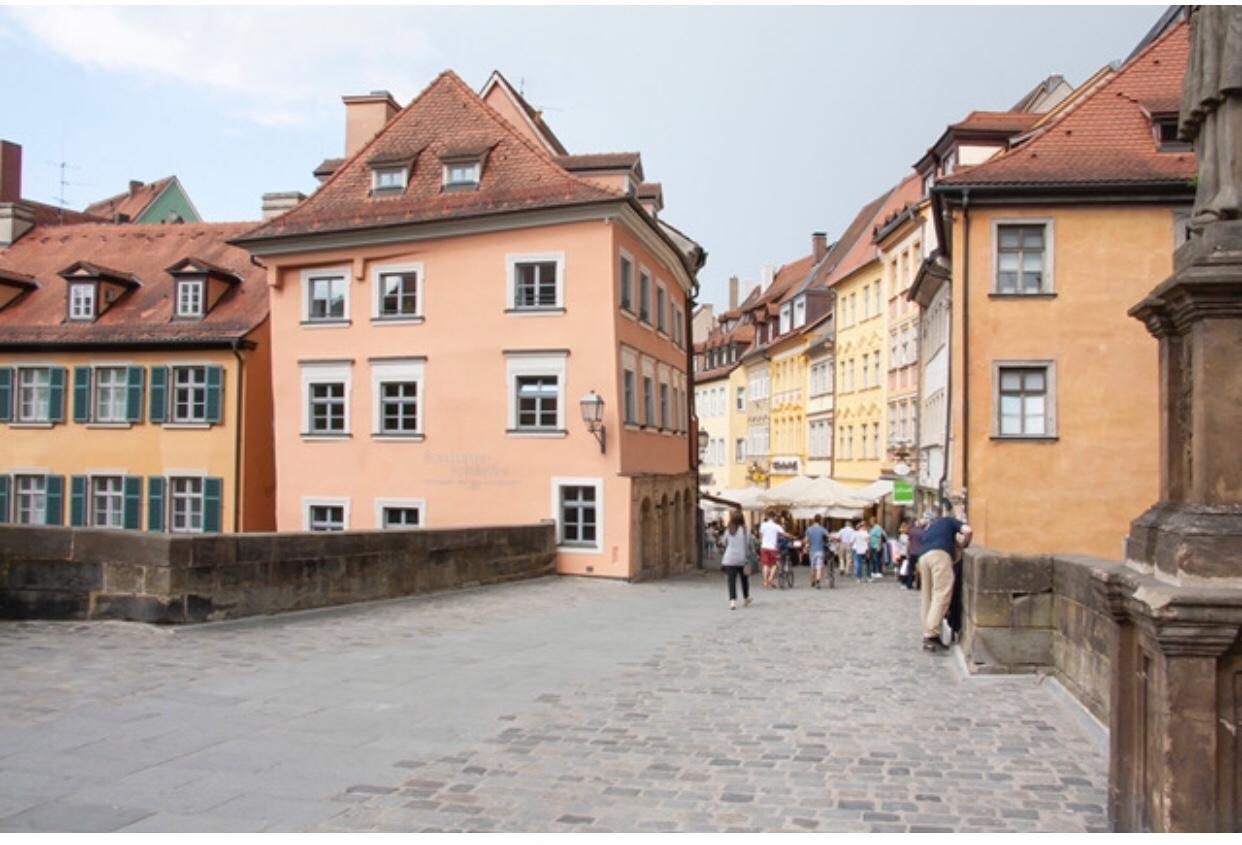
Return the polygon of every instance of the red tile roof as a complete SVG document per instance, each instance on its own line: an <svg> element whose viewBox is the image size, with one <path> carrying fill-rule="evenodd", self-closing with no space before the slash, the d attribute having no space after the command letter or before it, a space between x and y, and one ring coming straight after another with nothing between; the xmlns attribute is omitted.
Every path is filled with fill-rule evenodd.
<svg viewBox="0 0 1242 845"><path fill-rule="evenodd" d="M894 212L919 199L922 194L921 179L916 172L904 178L898 185L867 205L860 211L839 243L845 247L842 253L822 284L827 287L833 286L878 256L878 249L872 238L873 229Z"/></svg>
<svg viewBox="0 0 1242 845"><path fill-rule="evenodd" d="M83 210L85 214L110 221L118 214L126 215L129 220L136 220L172 181L174 177L170 176L150 183L132 182L130 189L109 198L92 203Z"/></svg>
<svg viewBox="0 0 1242 845"><path fill-rule="evenodd" d="M555 163L572 172L579 172L609 170L627 170L638 168L641 180L641 155L636 152L614 152L571 155L562 155L555 157Z"/></svg>
<svg viewBox="0 0 1242 845"><path fill-rule="evenodd" d="M252 263L247 252L226 242L252 228L254 223L201 224L137 224L121 226L97 223L35 228L0 253L0 275L19 274L36 279L39 286L0 310L0 346L18 343L86 344L95 343L180 343L229 341L245 336L268 316L268 303L265 270ZM79 261L138 279L139 284L122 296L92 323L70 323L66 321L67 284L59 273ZM167 271L186 257L239 278L200 321L173 320L173 278Z"/></svg>
<svg viewBox="0 0 1242 845"><path fill-rule="evenodd" d="M389 122L387 126L336 171L312 196L286 213L258 226L239 241L461 218L611 201L623 198L619 192L607 190L568 172L534 142L523 136L451 71L445 71ZM440 157L448 150L467 148L490 148L477 191L443 191ZM369 160L377 156L386 157L419 151L405 192L372 197Z"/></svg>
<svg viewBox="0 0 1242 845"><path fill-rule="evenodd" d="M1144 104L1167 106L1179 97L1188 54L1188 25L1180 22L1122 67L1113 77L1019 147L941 180L941 186L992 185L1052 185L1140 183L1186 184L1196 171L1192 152L1160 152Z"/></svg>
<svg viewBox="0 0 1242 845"><path fill-rule="evenodd" d="M102 218L97 217L71 209L51 205L25 199L21 199L20 203L32 209L35 226L49 226L90 222L101 222Z"/></svg>
<svg viewBox="0 0 1242 845"><path fill-rule="evenodd" d="M1027 112L1002 112L977 110L969 113L963 120L949 126L949 129L961 132L997 132L1010 133L1029 129L1043 116L1039 113Z"/></svg>

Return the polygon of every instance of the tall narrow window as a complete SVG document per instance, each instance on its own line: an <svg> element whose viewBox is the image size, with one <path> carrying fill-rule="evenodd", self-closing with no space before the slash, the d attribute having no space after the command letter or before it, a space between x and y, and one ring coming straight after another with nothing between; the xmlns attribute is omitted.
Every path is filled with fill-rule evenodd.
<svg viewBox="0 0 1242 845"><path fill-rule="evenodd" d="M632 424L637 423L637 411L636 406L637 402L636 389L636 375L634 371L626 368L623 372L623 391L625 422Z"/></svg>
<svg viewBox="0 0 1242 845"><path fill-rule="evenodd" d="M665 289L661 286L657 286L656 291L656 311L657 329L660 331L666 331L667 327L666 310L666 294Z"/></svg>
<svg viewBox="0 0 1242 845"><path fill-rule="evenodd" d="M620 293L620 307L627 312L633 313L633 266L631 261L623 255L620 259L619 279Z"/></svg>
<svg viewBox="0 0 1242 845"><path fill-rule="evenodd" d="M176 282L176 316L180 318L199 318L203 316L204 308L204 279L181 279Z"/></svg>
<svg viewBox="0 0 1242 845"><path fill-rule="evenodd" d="M651 321L651 282L650 278L646 272L640 271L639 278L639 316L640 320L649 324Z"/></svg>
<svg viewBox="0 0 1242 845"><path fill-rule="evenodd" d="M595 486L564 485L560 488L560 545L593 547L598 545L598 537L597 492Z"/></svg>
<svg viewBox="0 0 1242 845"><path fill-rule="evenodd" d="M15 499L14 512L14 521L18 524L45 524L47 520L47 475L19 475L15 477L14 492ZM0 512L0 518L8 515Z"/></svg>
<svg viewBox="0 0 1242 845"><path fill-rule="evenodd" d="M664 430L669 429L669 386L662 382L659 387L659 410L660 428Z"/></svg>
<svg viewBox="0 0 1242 845"><path fill-rule="evenodd" d="M655 411L654 406L654 386L653 379L649 376L643 376L643 383L644 424L648 427L654 427L655 422L654 415Z"/></svg>
<svg viewBox="0 0 1242 845"><path fill-rule="evenodd" d="M75 283L69 285L69 318L75 320L93 320L95 316L95 300L96 288L94 283Z"/></svg>

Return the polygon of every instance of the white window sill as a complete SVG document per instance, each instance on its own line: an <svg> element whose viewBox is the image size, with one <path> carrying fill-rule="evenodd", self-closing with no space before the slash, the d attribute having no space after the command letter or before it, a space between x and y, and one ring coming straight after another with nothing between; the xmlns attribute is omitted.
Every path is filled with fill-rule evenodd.
<svg viewBox="0 0 1242 845"><path fill-rule="evenodd" d="M618 309L621 315L629 320L637 322L638 319L636 314L623 306L619 306Z"/></svg>
<svg viewBox="0 0 1242 845"><path fill-rule="evenodd" d="M179 430L206 430L212 428L211 424L204 422L167 422L163 424L163 428Z"/></svg>
<svg viewBox="0 0 1242 845"><path fill-rule="evenodd" d="M129 429L133 427L133 423L127 422L91 422L82 424L89 429Z"/></svg>
<svg viewBox="0 0 1242 845"><path fill-rule="evenodd" d="M299 324L304 328L342 328L349 327L353 322L348 319L335 319L331 320L304 320Z"/></svg>
<svg viewBox="0 0 1242 845"><path fill-rule="evenodd" d="M55 423L48 421L15 421L9 423L9 428L28 429L50 429L54 427Z"/></svg>
<svg viewBox="0 0 1242 845"><path fill-rule="evenodd" d="M352 435L349 433L321 433L303 432L300 436L304 442L316 442L343 441L351 439Z"/></svg>
<svg viewBox="0 0 1242 845"><path fill-rule="evenodd" d="M597 545L592 546L578 545L558 545L556 548L557 553L566 554L577 554L598 555L602 554L603 550L601 546Z"/></svg>
<svg viewBox="0 0 1242 845"><path fill-rule="evenodd" d="M508 308L504 310L507 315L518 316L558 316L566 314L566 308L559 306L549 306L545 307Z"/></svg>
<svg viewBox="0 0 1242 845"><path fill-rule="evenodd" d="M568 437L568 431L561 429L550 430L550 429L541 430L533 429L507 429L506 434L513 437L557 439Z"/></svg>
<svg viewBox="0 0 1242 845"><path fill-rule="evenodd" d="M623 426L625 430L630 431L637 432L642 431L642 426L636 423L630 422L626 422Z"/></svg>
<svg viewBox="0 0 1242 845"><path fill-rule="evenodd" d="M372 325L376 326L391 325L418 325L425 322L425 318L419 314L412 316L378 316L372 317L370 321Z"/></svg>
<svg viewBox="0 0 1242 845"><path fill-rule="evenodd" d="M402 434L378 432L372 432L372 438L378 442L423 442L425 439L425 435L421 433L402 433Z"/></svg>

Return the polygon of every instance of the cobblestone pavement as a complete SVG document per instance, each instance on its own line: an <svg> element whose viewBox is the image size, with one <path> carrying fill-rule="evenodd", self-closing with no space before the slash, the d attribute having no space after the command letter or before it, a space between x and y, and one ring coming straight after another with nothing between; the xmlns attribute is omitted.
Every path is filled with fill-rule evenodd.
<svg viewBox="0 0 1242 845"><path fill-rule="evenodd" d="M753 607L728 612L719 573L639 586L568 577L260 621L171 629L121 623L3 623L0 634L0 830L358 830L751 831L1073 831L1105 829L1106 750L1062 696L1036 678L962 678L952 658L928 656L918 648L917 597L886 582L809 591L803 569L794 592L760 591Z"/></svg>

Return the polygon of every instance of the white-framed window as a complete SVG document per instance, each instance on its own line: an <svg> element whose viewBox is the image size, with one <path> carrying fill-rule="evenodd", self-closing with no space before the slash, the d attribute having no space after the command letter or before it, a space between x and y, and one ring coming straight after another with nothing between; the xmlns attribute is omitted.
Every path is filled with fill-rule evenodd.
<svg viewBox="0 0 1242 845"><path fill-rule="evenodd" d="M399 322L420 319L423 315L423 265L419 263L398 265L382 265L372 268L371 276L374 295L372 315L374 320Z"/></svg>
<svg viewBox="0 0 1242 845"><path fill-rule="evenodd" d="M565 435L565 404L564 399L567 353L561 352L505 352L508 405L508 431L512 434L550 434L561 436Z"/></svg>
<svg viewBox="0 0 1242 845"><path fill-rule="evenodd" d="M780 316L780 326L779 330L782 335L790 331L792 327L792 303L786 303L780 307L779 318Z"/></svg>
<svg viewBox="0 0 1242 845"><path fill-rule="evenodd" d="M425 515L426 505L423 499L402 498L390 499L375 499L375 526L380 529L410 529L426 527Z"/></svg>
<svg viewBox="0 0 1242 845"><path fill-rule="evenodd" d="M70 283L69 288L69 317L73 320L91 320L95 319L96 287L92 281L91 283Z"/></svg>
<svg viewBox="0 0 1242 845"><path fill-rule="evenodd" d="M622 375L622 406L624 423L638 425L638 366L637 355L631 350L623 347L621 351Z"/></svg>
<svg viewBox="0 0 1242 845"><path fill-rule="evenodd" d="M349 525L349 499L337 498L317 498L307 497L302 499L304 522L304 530L311 531L344 531Z"/></svg>
<svg viewBox="0 0 1242 845"><path fill-rule="evenodd" d="M634 265L632 257L622 250L619 260L619 292L620 308L629 313L633 314L635 310L633 285Z"/></svg>
<svg viewBox="0 0 1242 845"><path fill-rule="evenodd" d="M658 331L667 331L667 292L663 282L657 282L656 289L656 302L655 306L656 314L656 326Z"/></svg>
<svg viewBox="0 0 1242 845"><path fill-rule="evenodd" d="M736 386L735 403L735 411L742 412L745 410L745 398L746 390L745 386Z"/></svg>
<svg viewBox="0 0 1242 845"><path fill-rule="evenodd" d="M203 366L173 366L171 370L172 410L172 422L177 423L205 423L207 419L207 368Z"/></svg>
<svg viewBox="0 0 1242 845"><path fill-rule="evenodd" d="M13 484L14 506L14 523L31 525L47 523L47 475L15 475ZM0 517L8 515L0 512Z"/></svg>
<svg viewBox="0 0 1242 845"><path fill-rule="evenodd" d="M993 363L993 393L994 399L993 436L1001 438L1043 438L1056 436L1055 403L1056 376L1054 363L1050 361L1006 361Z"/></svg>
<svg viewBox="0 0 1242 845"><path fill-rule="evenodd" d="M301 362L300 369L302 396L302 436L343 437L350 433L351 365L347 362L334 361L330 362Z"/></svg>
<svg viewBox="0 0 1242 845"><path fill-rule="evenodd" d="M199 476L173 476L168 479L169 517L169 530L174 533L202 533L204 529L204 478Z"/></svg>
<svg viewBox="0 0 1242 845"><path fill-rule="evenodd" d="M564 308L563 292L565 259L561 251L535 254L511 254L506 256L507 290L507 308L511 311L534 311Z"/></svg>
<svg viewBox="0 0 1242 845"><path fill-rule="evenodd" d="M94 527L119 528L124 527L124 476L90 476L90 525Z"/></svg>
<svg viewBox="0 0 1242 845"><path fill-rule="evenodd" d="M39 423L51 421L51 367L23 367L18 369L18 396L16 417L19 422Z"/></svg>
<svg viewBox="0 0 1242 845"><path fill-rule="evenodd" d="M1049 294L1053 292L1053 225L1051 219L1029 219L994 220L992 224L993 262L993 279L991 293L995 295L1012 296Z"/></svg>
<svg viewBox="0 0 1242 845"><path fill-rule="evenodd" d="M443 183L445 188L459 188L474 187L478 185L480 181L482 161L477 160L469 161L447 162L443 164Z"/></svg>
<svg viewBox="0 0 1242 845"><path fill-rule="evenodd" d="M202 317L204 313L205 291L205 280L201 278L185 278L176 280L176 317L190 319Z"/></svg>
<svg viewBox="0 0 1242 845"><path fill-rule="evenodd" d="M602 480L598 478L554 477L551 481L552 510L556 521L558 549L563 552L600 553L603 549L603 519L604 509Z"/></svg>
<svg viewBox="0 0 1242 845"><path fill-rule="evenodd" d="M742 464L746 462L746 442L745 438L735 438L734 447L734 459L735 463Z"/></svg>
<svg viewBox="0 0 1242 845"><path fill-rule="evenodd" d="M806 300L805 295L801 295L794 300L793 307L793 327L798 328L804 325L806 321Z"/></svg>
<svg viewBox="0 0 1242 845"><path fill-rule="evenodd" d="M424 361L420 359L391 359L387 360L371 360L372 401L372 434L381 437L420 437L423 433L423 402Z"/></svg>
<svg viewBox="0 0 1242 845"><path fill-rule="evenodd" d="M397 193L406 190L408 179L408 166L400 165L388 165L384 166L377 166L372 169L372 193Z"/></svg>
<svg viewBox="0 0 1242 845"><path fill-rule="evenodd" d="M93 421L101 423L118 423L127 421L128 415L127 397L128 393L128 371L126 367L97 367L94 371L94 384Z"/></svg>
<svg viewBox="0 0 1242 845"><path fill-rule="evenodd" d="M670 408L669 385L667 382L662 380L659 386L659 426L661 430L668 430L671 428L670 424Z"/></svg>
<svg viewBox="0 0 1242 845"><path fill-rule="evenodd" d="M351 269L347 268L324 269L304 271L302 275L302 323L337 324L347 322L350 316L349 301L349 281Z"/></svg>

